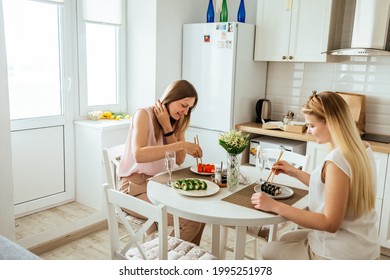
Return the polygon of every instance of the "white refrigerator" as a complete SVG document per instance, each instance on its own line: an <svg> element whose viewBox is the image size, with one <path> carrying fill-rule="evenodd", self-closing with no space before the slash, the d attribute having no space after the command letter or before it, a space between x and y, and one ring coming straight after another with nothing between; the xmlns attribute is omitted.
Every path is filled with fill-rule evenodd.
<svg viewBox="0 0 390 280"><path fill-rule="evenodd" d="M226 162L226 152L218 143L218 135L234 128L236 124L255 120L255 106L258 99L265 97L266 75L266 62L253 61L254 53L255 25L249 24L232 22L222 23L212 23L186 24L183 27L183 55L182 78L191 82L197 90L199 99L198 103L191 116L190 127L186 134L186 141L192 141L197 134L203 151L203 163L213 163L218 164L222 161ZM194 158L188 156L185 163L186 166L191 166L196 163Z"/></svg>

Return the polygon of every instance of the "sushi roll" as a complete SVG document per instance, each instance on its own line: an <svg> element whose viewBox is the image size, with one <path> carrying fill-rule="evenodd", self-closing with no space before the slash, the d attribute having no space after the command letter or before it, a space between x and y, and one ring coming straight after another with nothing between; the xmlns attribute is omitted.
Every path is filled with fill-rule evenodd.
<svg viewBox="0 0 390 280"><path fill-rule="evenodd" d="M176 180L173 184L174 188L181 189L182 187L182 180Z"/></svg>
<svg viewBox="0 0 390 280"><path fill-rule="evenodd" d="M202 190L206 190L207 189L207 185L206 181L201 181L201 188Z"/></svg>
<svg viewBox="0 0 390 280"><path fill-rule="evenodd" d="M188 183L189 190L194 190L195 188L193 180L189 180Z"/></svg>
<svg viewBox="0 0 390 280"><path fill-rule="evenodd" d="M274 185L268 182L266 182L261 184L261 191L262 191L273 196L276 196L281 194L281 187L277 186Z"/></svg>
<svg viewBox="0 0 390 280"><path fill-rule="evenodd" d="M192 180L187 180L189 179L185 180L182 183L182 189L186 191L193 190L194 190L194 186L192 182Z"/></svg>
<svg viewBox="0 0 390 280"><path fill-rule="evenodd" d="M188 181L187 180L183 180L181 184L181 189L186 191L189 190Z"/></svg>
<svg viewBox="0 0 390 280"><path fill-rule="evenodd" d="M202 189L201 188L202 183L199 179L195 179L193 183L195 191L196 190Z"/></svg>

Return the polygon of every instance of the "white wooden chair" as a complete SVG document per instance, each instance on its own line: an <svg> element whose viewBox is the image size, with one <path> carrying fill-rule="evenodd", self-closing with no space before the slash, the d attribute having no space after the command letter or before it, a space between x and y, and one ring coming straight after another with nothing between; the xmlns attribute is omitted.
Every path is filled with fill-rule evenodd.
<svg viewBox="0 0 390 280"><path fill-rule="evenodd" d="M157 206L111 188L107 183L103 185L105 199L107 204L107 215L112 259L133 259L137 260L142 259L150 260L157 259L164 260L168 259L173 260L181 259L185 260L193 259L198 260L211 260L216 258L204 249L192 243L180 239L176 237L168 236L168 227L166 206L162 205ZM123 207L148 218L144 223L136 232L126 218ZM153 223L157 223L158 227L158 237L150 241L144 242L143 237L147 230ZM126 233L121 236L120 226L123 225Z"/></svg>
<svg viewBox="0 0 390 280"><path fill-rule="evenodd" d="M106 172L107 180L107 182L111 188L116 189L119 181L119 179L117 175L117 169L119 165L120 160L124 152L125 146L125 144L121 144L110 148L104 148L103 151L103 155Z"/></svg>
<svg viewBox="0 0 390 280"><path fill-rule="evenodd" d="M124 152L125 144L121 144L112 147L103 149L103 157L105 166L107 181L108 186L113 189L118 190L119 177L117 175L117 171L119 164L121 158ZM126 213L126 219L130 221L137 226L141 226L144 222L144 220L139 218L134 217ZM151 237L154 237L154 233L148 234L150 235L145 234L143 238L145 240Z"/></svg>
<svg viewBox="0 0 390 280"><path fill-rule="evenodd" d="M117 190L118 188L119 179L120 179L117 175L117 170L119 166L119 163L124 152L125 144L121 144L108 148L103 148L103 156L106 172L107 182L110 188ZM131 221L134 225L141 226L144 222L144 220L127 214L127 219ZM174 226L175 236L179 238L180 236L179 221L179 217L174 216ZM144 240L154 237L154 233L150 233L149 235L147 234L144 235Z"/></svg>
<svg viewBox="0 0 390 280"><path fill-rule="evenodd" d="M257 259L258 240L268 241L272 241L276 239L278 234L278 230L282 229L287 223L283 223L278 225L260 226L256 226L248 227L247 234L250 238L247 240L247 244L253 242L254 251L253 252L253 257L246 255L245 257L249 259ZM309 155L303 155L293 152L288 151L284 151L282 156L280 160L284 160L288 162L297 168L301 170L306 171L308 164ZM228 247L227 244L228 229L233 227L226 227L222 227L221 237L222 255L226 255L226 251L233 251L233 248ZM276 162L279 157L280 153L280 149L263 149L267 155L270 167ZM296 229L296 224L292 226ZM255 169L252 169L257 171L258 173L259 171ZM255 175L250 177L256 177Z"/></svg>

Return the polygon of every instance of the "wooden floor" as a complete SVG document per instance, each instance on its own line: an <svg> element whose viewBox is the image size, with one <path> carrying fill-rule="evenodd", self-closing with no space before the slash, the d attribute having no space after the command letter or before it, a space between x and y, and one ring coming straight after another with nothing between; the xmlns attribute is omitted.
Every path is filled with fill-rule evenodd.
<svg viewBox="0 0 390 280"><path fill-rule="evenodd" d="M57 244L53 250L53 243L49 248L49 252L42 247L38 249L36 253L42 258L48 260L107 260L111 259L110 254L108 231L106 227L100 225L95 228L96 231L90 230L86 232L85 237L81 234L77 235L73 239L68 237L55 243ZM79 203L73 202L41 212L16 219L16 233L17 239L22 239L30 235L44 232L46 230L64 223L71 223L78 219L88 216L97 211ZM206 224L202 237L201 246L211 251L211 228ZM250 242L247 246L246 251L246 255L253 256L253 250L254 242ZM234 231L229 229L228 242L228 246L232 246L234 238ZM227 252L226 259L233 259L233 253ZM260 242L257 251L260 260L260 248L262 243ZM387 255L381 255L381 259L390 259Z"/></svg>
<svg viewBox="0 0 390 280"><path fill-rule="evenodd" d="M69 236L54 243L59 246L53 249L51 243L49 248L45 244L39 248L33 248L32 251L44 259L51 260L107 260L111 259L110 252L108 230L104 228L73 241ZM21 218L15 219L17 239L22 239L32 235L42 233L51 228L66 223L71 223L78 219L83 218L96 212L96 210L75 202L73 202ZM211 251L211 228L206 224L202 237L201 246ZM233 245L234 235L234 231L229 229L228 240L228 246ZM250 256L254 256L253 251L254 242L249 242L246 253ZM233 255L231 252L227 252L226 259L232 259ZM259 249L257 254L260 255ZM47 248L52 250L47 251Z"/></svg>

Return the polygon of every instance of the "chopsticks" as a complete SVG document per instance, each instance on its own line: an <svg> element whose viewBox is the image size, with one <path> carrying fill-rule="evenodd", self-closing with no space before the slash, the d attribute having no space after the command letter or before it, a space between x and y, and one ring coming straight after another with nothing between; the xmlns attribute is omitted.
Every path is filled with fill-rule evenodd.
<svg viewBox="0 0 390 280"><path fill-rule="evenodd" d="M275 173L272 172L272 167L269 175L266 181L267 182L271 183L272 184L275 174ZM281 149L278 159L275 161L278 162L281 158L283 154L284 150L285 149ZM269 182L270 177L271 177L271 179ZM271 176L272 175L272 178Z"/></svg>
<svg viewBox="0 0 390 280"><path fill-rule="evenodd" d="M197 134L195 138L194 136L194 143L198 145L199 145L199 139ZM202 171L203 173L203 167L202 158L200 158L200 160ZM196 162L198 167L198 159L196 156Z"/></svg>

